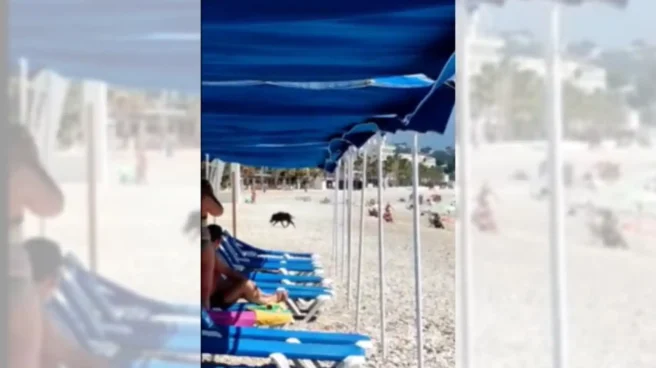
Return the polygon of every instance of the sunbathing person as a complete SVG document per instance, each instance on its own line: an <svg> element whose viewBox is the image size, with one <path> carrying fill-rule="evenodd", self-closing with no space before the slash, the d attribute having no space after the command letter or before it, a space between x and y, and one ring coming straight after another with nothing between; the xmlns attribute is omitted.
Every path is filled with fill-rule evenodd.
<svg viewBox="0 0 656 368"><path fill-rule="evenodd" d="M215 272L215 284L214 291L211 298L211 306L216 308L227 309L241 299L244 299L251 303L262 305L268 305L287 301L288 295L286 291L279 291L272 295L265 294L258 288L254 282L248 279L240 273L235 271L225 264L221 258L217 256L214 268ZM218 249L222 240L223 229L219 226L212 223L208 228L213 246L213 249Z"/></svg>
<svg viewBox="0 0 656 368"><path fill-rule="evenodd" d="M214 195L214 191L210 182L206 179L202 179L201 182L201 274L201 305L206 308L210 308L210 298L214 289L214 282L213 277L216 257L215 250L211 243L210 235L207 228L207 218L209 214L215 217L223 215L223 206Z"/></svg>
<svg viewBox="0 0 656 368"><path fill-rule="evenodd" d="M42 367L57 366L61 365L72 368L92 368L109 367L109 362L102 357L90 354L74 342L69 340L52 322L48 316L44 316L42 334L43 342L41 356ZM34 238L25 242L24 246L32 265L32 275L41 303L46 304L57 289L63 260L60 248L55 242L44 238Z"/></svg>

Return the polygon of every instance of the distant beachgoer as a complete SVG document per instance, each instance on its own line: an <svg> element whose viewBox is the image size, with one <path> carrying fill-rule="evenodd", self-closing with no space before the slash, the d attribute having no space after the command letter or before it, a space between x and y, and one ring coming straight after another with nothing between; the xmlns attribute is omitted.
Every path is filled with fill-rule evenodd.
<svg viewBox="0 0 656 368"><path fill-rule="evenodd" d="M487 231L496 231L497 227L492 211L490 199L495 196L488 184L486 182L481 188L477 197L477 207L473 215L473 222L477 225L480 230Z"/></svg>
<svg viewBox="0 0 656 368"><path fill-rule="evenodd" d="M8 248L9 261L7 268L9 279L9 345L8 368L40 368L41 362L43 327L43 313L36 288L32 279L31 265L28 256L21 244L22 240L21 226L26 212L30 212L39 217L53 217L61 213L64 207L64 197L59 187L44 169L39 159L37 148L31 135L25 127L11 122L8 126L9 191L8 195L10 226Z"/></svg>
<svg viewBox="0 0 656 368"><path fill-rule="evenodd" d="M387 203L384 211L383 218L386 222L391 223L393 223L392 208L392 206L388 203Z"/></svg>
<svg viewBox="0 0 656 368"><path fill-rule="evenodd" d="M251 203L255 204L256 202L256 190L254 185L252 186L251 187Z"/></svg>
<svg viewBox="0 0 656 368"><path fill-rule="evenodd" d="M214 285L213 278L216 258L215 253L215 249L212 245L209 231L207 227L207 218L209 214L214 217L218 217L223 214L224 210L223 206L215 196L212 186L207 179L202 179L201 182L201 302L203 307L210 308L210 299Z"/></svg>
<svg viewBox="0 0 656 368"><path fill-rule="evenodd" d="M242 298L251 303L262 305L268 305L287 301L288 295L286 291L279 291L272 295L263 293L254 282L248 279L240 273L235 271L225 264L220 257L216 257L216 261L214 271L214 289L211 298L211 306L216 308L227 309ZM213 249L218 249L222 240L223 231L220 226L212 224L207 227L210 234Z"/></svg>

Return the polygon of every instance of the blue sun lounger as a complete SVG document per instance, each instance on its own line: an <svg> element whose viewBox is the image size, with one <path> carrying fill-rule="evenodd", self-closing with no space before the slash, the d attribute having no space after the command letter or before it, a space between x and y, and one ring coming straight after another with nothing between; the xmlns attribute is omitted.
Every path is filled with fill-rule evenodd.
<svg viewBox="0 0 656 368"><path fill-rule="evenodd" d="M227 232L225 232L224 237L229 240L245 254L265 256L277 256L285 258L307 258L320 259L319 255L311 253L291 252L264 249L256 247L233 237Z"/></svg>
<svg viewBox="0 0 656 368"><path fill-rule="evenodd" d="M263 281L261 282L257 282L258 287L263 290L272 290L274 291L280 288L284 288L286 290L290 292L297 291L300 293L307 293L304 295L324 295L322 294L334 295L332 289L330 288L319 286L294 285L292 284L283 284L279 282L267 282Z"/></svg>
<svg viewBox="0 0 656 368"><path fill-rule="evenodd" d="M334 297L334 291L328 288L300 286L290 287L285 283L275 284L264 282L263 283L257 282L258 287L263 291L270 294L274 293L278 290L282 289L287 290L290 299L288 305L294 316L294 318L306 321L311 321L316 317L323 305ZM223 250L219 249L217 253L229 266L234 268L229 256ZM227 310L233 311L234 306Z"/></svg>
<svg viewBox="0 0 656 368"><path fill-rule="evenodd" d="M64 328L63 332L67 332L80 346L94 355L103 356L110 360L111 365L116 367L141 368L189 368L198 367L198 364L188 363L176 361L168 361L162 358L156 358L148 357L146 352L129 349L123 349L118 345L110 341L100 340L89 335L88 327L81 322L78 316L65 305L55 302L47 305L47 310L50 318L53 318L60 328Z"/></svg>
<svg viewBox="0 0 656 368"><path fill-rule="evenodd" d="M109 280L98 275L89 273L74 256L69 254L65 258L65 266L75 272L77 282L86 295L97 305L103 317L110 320L118 318L123 320L140 321L148 321L161 316L190 317L196 322L201 308L197 305L172 304L142 296ZM335 297L333 292L303 291L292 290L289 293L293 303L290 308L295 318L307 321L314 319L324 305ZM232 311L246 310L250 304L244 303L238 303L227 310ZM272 294L277 290L269 286L265 291ZM280 287L286 287L283 283Z"/></svg>
<svg viewBox="0 0 656 368"><path fill-rule="evenodd" d="M229 248L231 252L235 252L238 256L246 258L276 259L312 261L319 264L321 259L317 253L317 255L308 253L295 253L273 252L273 253L253 251L254 247L246 245L245 243L233 237L228 234L224 234L225 245Z"/></svg>
<svg viewBox="0 0 656 368"><path fill-rule="evenodd" d="M234 262L242 266L247 269L260 269L279 270L284 269L289 272L308 273L315 273L319 270L322 270L321 265L309 260L298 261L294 260L276 259L248 258L243 258L239 257L235 254L230 252L226 247L222 245L222 249L232 256Z"/></svg>
<svg viewBox="0 0 656 368"><path fill-rule="evenodd" d="M245 258L241 258L230 252L222 245L219 247L219 251L229 260L235 270L242 272L260 271L264 270L279 273L284 275L293 274L303 275L322 276L323 274L323 269L313 264L307 262L303 263L288 263L284 260L276 260L272 261L260 260L254 260Z"/></svg>
<svg viewBox="0 0 656 368"><path fill-rule="evenodd" d="M370 338L366 336L358 334L347 334L328 332L321 332L265 328L249 327L221 326L216 326L213 330L220 332L222 336L226 336L267 341L286 341L290 339L296 339L302 343L335 345L355 345L367 350L372 348L372 342Z"/></svg>
<svg viewBox="0 0 656 368"><path fill-rule="evenodd" d="M201 345L203 355L231 355L241 357L268 358L275 364L279 366L293 362L305 362L304 367L320 367L319 362L333 362L335 367L353 368L358 367L363 367L365 363L365 349L355 345L330 345L306 343L302 342L297 339L291 338L286 341L265 340L245 338L241 336L229 336L222 334L220 330L216 329L213 323L205 311L203 311L201 324L203 328Z"/></svg>
<svg viewBox="0 0 656 368"><path fill-rule="evenodd" d="M66 254L65 259L65 268L74 272L76 281L87 296L101 307L100 312L107 318L124 318L138 320L147 320L159 316L179 316L197 318L200 312L200 307L196 305L174 304L156 300L143 296L97 274L93 274L87 271L79 260L73 254Z"/></svg>
<svg viewBox="0 0 656 368"><path fill-rule="evenodd" d="M132 321L106 320L100 317L97 307L76 286L74 282L65 275L61 283L53 304L61 309L70 311L83 325L88 335L98 340L109 341L115 343L119 346L146 351L169 352L184 354L193 354L198 352L200 347L200 341L198 337L200 333L200 327L196 324L178 324L155 321Z"/></svg>
<svg viewBox="0 0 656 368"><path fill-rule="evenodd" d="M70 308L76 311L87 323L97 336L102 336L112 341L146 350L156 349L162 349L185 352L192 352L198 349L198 337L200 333L199 325L176 325L159 321L141 321L143 322L113 320L102 322L92 320L94 316L89 316L85 313L92 313L99 307L88 300L76 283L71 272L65 272L61 284L61 293L70 300ZM283 341L290 338L296 338L303 342L331 344L355 344L362 347L370 346L370 338L361 335L307 332L301 331L279 331L271 329L242 329L231 327L216 327L226 336L233 336L250 337L263 340ZM165 339L167 344L162 344Z"/></svg>
<svg viewBox="0 0 656 368"><path fill-rule="evenodd" d="M235 244L236 239L230 237L222 238L222 246L237 257L254 261L263 262L285 262L291 264L308 264L317 266L321 266L320 259L309 257L289 257L270 255L255 254L252 252L245 252Z"/></svg>
<svg viewBox="0 0 656 368"><path fill-rule="evenodd" d="M329 279L325 279L321 276L307 275L295 275L267 272L267 270L259 271L246 270L241 272L246 277L254 281L275 282L281 282L288 285L301 284L316 286L330 286L333 282ZM235 243L238 240L225 234L222 251L225 257L230 258L232 264L241 260L247 260L257 258L242 251ZM305 258L304 264L312 263L320 268L319 263L309 258ZM288 259L280 256L275 256L274 260ZM278 269L268 269L271 271L278 272ZM269 258L262 258L257 261L267 260ZM246 268L241 266L237 268L244 270Z"/></svg>
<svg viewBox="0 0 656 368"><path fill-rule="evenodd" d="M275 273L252 271L250 272L242 272L243 275L249 279L258 282L275 282L287 285L296 285L319 286L328 287L332 285L332 280L318 276L287 275Z"/></svg>

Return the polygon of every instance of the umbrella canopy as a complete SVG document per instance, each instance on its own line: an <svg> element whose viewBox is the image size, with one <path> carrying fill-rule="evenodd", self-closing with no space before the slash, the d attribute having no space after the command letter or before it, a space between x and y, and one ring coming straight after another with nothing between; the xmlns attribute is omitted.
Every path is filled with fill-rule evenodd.
<svg viewBox="0 0 656 368"><path fill-rule="evenodd" d="M455 51L455 4L453 0L438 0L425 7L412 6L397 11L358 13L337 18L279 20L271 21L226 21L223 6L231 8L235 2L202 1L202 81L258 80L273 81L334 81L417 74L421 73L436 78Z"/></svg>
<svg viewBox="0 0 656 368"><path fill-rule="evenodd" d="M409 129L420 129L442 133L451 114L455 97L454 90L448 86L436 87L435 83L423 77L395 77L347 83L204 83L202 97L202 116L203 122L202 141L203 153L228 161L254 165L277 167L319 167L329 170L350 145L360 147L378 131L393 132ZM417 108L426 98L442 101L435 106L424 104L427 108Z"/></svg>

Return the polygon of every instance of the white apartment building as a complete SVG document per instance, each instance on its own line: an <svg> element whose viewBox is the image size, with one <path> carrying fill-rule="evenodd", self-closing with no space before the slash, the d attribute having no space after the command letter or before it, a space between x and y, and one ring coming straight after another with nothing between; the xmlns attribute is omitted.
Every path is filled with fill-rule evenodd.
<svg viewBox="0 0 656 368"><path fill-rule="evenodd" d="M435 158L430 156L419 154L418 156L419 164L430 168L434 167L438 164L437 163ZM403 153L398 156L409 161L412 161L412 154L407 153Z"/></svg>

